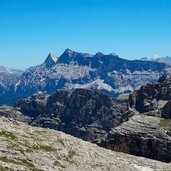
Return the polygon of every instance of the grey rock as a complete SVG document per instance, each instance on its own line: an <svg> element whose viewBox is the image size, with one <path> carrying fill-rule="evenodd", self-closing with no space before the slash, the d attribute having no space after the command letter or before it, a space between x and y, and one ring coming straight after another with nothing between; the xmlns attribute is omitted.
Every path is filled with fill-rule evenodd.
<svg viewBox="0 0 171 171"><path fill-rule="evenodd" d="M165 75L167 76L163 76L159 79L158 83L150 83L141 87L140 89L135 91L131 94L129 99L130 105L131 108L135 108L138 112L143 113L148 113L148 115L153 115L166 118L170 118L171 116L171 107L170 109L171 102L170 104L171 98L171 76L169 75Z"/></svg>
<svg viewBox="0 0 171 171"><path fill-rule="evenodd" d="M57 131L34 127L29 126L20 122L12 121L0 116L0 170L12 170L16 171L20 170L28 171L35 170L48 171L119 171L162 171L171 171L171 165L157 161L152 160L140 157L137 157L117 152L112 152L112 151L101 148L94 144L89 143Z"/></svg>
<svg viewBox="0 0 171 171"><path fill-rule="evenodd" d="M32 125L44 127L59 130L77 137L93 142L97 142L101 140L110 129L118 125L123 122L128 120L132 113L127 112L127 104L119 102L115 100L111 97L107 95L97 92L93 92L89 90L81 89L76 89L72 92L62 90L48 96L49 95L38 94L30 97L26 99L19 100L16 105L24 115L34 118L30 124Z"/></svg>
<svg viewBox="0 0 171 171"><path fill-rule="evenodd" d="M161 118L142 115L137 115L132 117L129 121L123 123L117 127L113 128L108 134L106 139L102 142L101 146L108 148L112 150L119 151L134 155L146 157L159 160L166 162L171 162L171 136L167 133L171 130L169 130L163 127L161 127L160 123L160 119Z"/></svg>

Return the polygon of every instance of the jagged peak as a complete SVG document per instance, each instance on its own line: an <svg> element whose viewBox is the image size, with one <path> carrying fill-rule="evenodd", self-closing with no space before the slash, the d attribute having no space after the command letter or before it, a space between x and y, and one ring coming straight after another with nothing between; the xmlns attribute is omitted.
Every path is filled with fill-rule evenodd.
<svg viewBox="0 0 171 171"><path fill-rule="evenodd" d="M66 50L65 48L64 54L69 54L67 55L72 56L75 52L76 54L76 52L68 48Z"/></svg>
<svg viewBox="0 0 171 171"><path fill-rule="evenodd" d="M50 67L54 65L56 63L57 59L57 57L51 53L49 53L44 63L45 63L46 67Z"/></svg>
<svg viewBox="0 0 171 171"><path fill-rule="evenodd" d="M47 58L48 59L53 60L55 63L57 61L57 57L53 54L50 52Z"/></svg>

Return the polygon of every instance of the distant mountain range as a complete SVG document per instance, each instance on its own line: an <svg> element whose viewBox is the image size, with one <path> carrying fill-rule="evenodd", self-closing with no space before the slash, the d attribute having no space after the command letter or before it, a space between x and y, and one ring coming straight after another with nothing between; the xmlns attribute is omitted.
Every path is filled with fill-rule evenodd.
<svg viewBox="0 0 171 171"><path fill-rule="evenodd" d="M19 79L21 75L24 72L20 70L9 69L3 66L0 66L0 95L4 94L10 86L14 85Z"/></svg>
<svg viewBox="0 0 171 171"><path fill-rule="evenodd" d="M165 73L170 71L171 67L165 63L160 63L155 61L129 60L123 59L115 54L110 54L106 55L99 52L94 55L83 53L76 52L69 49L66 49L60 57L56 57L56 56L50 53L46 59L45 62L40 65L27 69L19 78L15 79L15 83L11 82L8 86L7 90L3 92L0 98L0 103L6 103L5 98L9 101L13 102L17 99L24 97L30 96L36 92L41 91L51 93L58 89L73 90L76 88L81 88L95 90L114 96L124 93L128 93L138 88L145 83L150 82L157 81L160 76Z"/></svg>
<svg viewBox="0 0 171 171"><path fill-rule="evenodd" d="M171 57L167 56L165 57L155 58L151 58L145 57L139 59L142 61L152 61L156 62L165 63L171 64Z"/></svg>

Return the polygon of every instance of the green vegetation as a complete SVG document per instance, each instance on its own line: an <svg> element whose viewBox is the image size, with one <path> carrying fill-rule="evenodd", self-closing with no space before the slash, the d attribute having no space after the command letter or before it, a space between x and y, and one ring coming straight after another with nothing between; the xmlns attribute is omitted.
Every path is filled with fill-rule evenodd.
<svg viewBox="0 0 171 171"><path fill-rule="evenodd" d="M61 167L62 168L66 168L66 167L62 165L59 161L56 161L52 164L55 166Z"/></svg>
<svg viewBox="0 0 171 171"><path fill-rule="evenodd" d="M72 159L75 154L75 152L70 150L68 153L68 158L71 159Z"/></svg>
<svg viewBox="0 0 171 171"><path fill-rule="evenodd" d="M16 139L16 137L13 133L6 131L0 131L0 137L4 137L8 138L12 140Z"/></svg>
<svg viewBox="0 0 171 171"><path fill-rule="evenodd" d="M33 146L29 147L26 151L27 152L32 152L36 150L40 150L48 152L52 152L56 151L56 149L50 146Z"/></svg>
<svg viewBox="0 0 171 171"><path fill-rule="evenodd" d="M6 167L0 166L0 171L15 171L13 169Z"/></svg>
<svg viewBox="0 0 171 171"><path fill-rule="evenodd" d="M117 98L116 96L116 100L121 101L125 101L129 100L129 94L120 94Z"/></svg>
<svg viewBox="0 0 171 171"><path fill-rule="evenodd" d="M56 151L56 149L50 146L47 146L43 145L45 146L40 145L32 146L28 146L27 144L23 144L19 142L13 142L9 141L8 143L9 143L7 147L10 149L20 151L23 155L25 152L28 153L32 152L36 150L41 150L47 152L52 152Z"/></svg>
<svg viewBox="0 0 171 171"><path fill-rule="evenodd" d="M165 127L171 128L171 119L161 119L160 122L160 126Z"/></svg>
<svg viewBox="0 0 171 171"><path fill-rule="evenodd" d="M20 151L23 155L25 151L23 147L22 148L22 144L19 143L15 144L11 142L9 142L8 147L7 145L8 149L19 151Z"/></svg>
<svg viewBox="0 0 171 171"><path fill-rule="evenodd" d="M35 166L31 163L26 160L22 159L18 159L16 160L10 159L6 157L2 157L1 155L0 160L3 162L10 163L18 165L21 165L26 167L30 169L31 170L35 170Z"/></svg>

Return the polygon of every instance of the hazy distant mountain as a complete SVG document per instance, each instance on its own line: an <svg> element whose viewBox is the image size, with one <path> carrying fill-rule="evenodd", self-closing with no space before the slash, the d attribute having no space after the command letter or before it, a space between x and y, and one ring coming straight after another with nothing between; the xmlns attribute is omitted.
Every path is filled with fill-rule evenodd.
<svg viewBox="0 0 171 171"><path fill-rule="evenodd" d="M12 71L9 71L11 70L3 66L0 66L0 73L12 73Z"/></svg>
<svg viewBox="0 0 171 171"><path fill-rule="evenodd" d="M167 71L169 67L166 63L159 63L152 61L146 61L134 60L134 61L123 59L115 54L110 54L106 55L99 52L94 55L83 53L76 52L69 49L66 49L62 55L58 58L50 53L44 63L40 65L27 69L21 76L17 83L13 84L4 96L8 97L19 98L28 96L38 91L54 92L55 90L60 89L72 90L76 88L82 88L94 90L98 90L107 94L115 96L121 93L126 93L130 92L144 84L148 82L157 81L160 75Z"/></svg>
<svg viewBox="0 0 171 171"><path fill-rule="evenodd" d="M3 66L0 66L0 95L3 95L11 85L15 84L20 77L23 72L24 71L18 70L11 70Z"/></svg>
<svg viewBox="0 0 171 171"><path fill-rule="evenodd" d="M166 63L171 64L171 57L167 56L165 57L156 58L152 58L144 57L140 58L141 61L153 61L162 63Z"/></svg>

